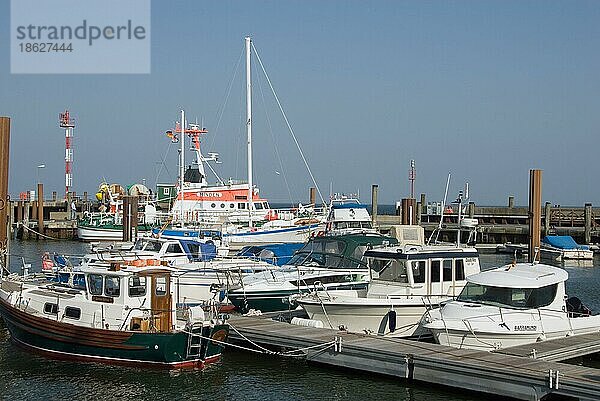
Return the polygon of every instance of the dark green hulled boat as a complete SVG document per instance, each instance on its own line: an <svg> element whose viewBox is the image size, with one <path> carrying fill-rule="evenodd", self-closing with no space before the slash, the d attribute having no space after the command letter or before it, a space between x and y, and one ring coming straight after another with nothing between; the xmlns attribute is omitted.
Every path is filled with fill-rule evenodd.
<svg viewBox="0 0 600 401"><path fill-rule="evenodd" d="M72 286L57 283L40 285L23 282L3 281L0 290L0 312L16 344L35 352L55 358L126 365L137 365L169 369L192 368L202 368L208 363L218 360L230 327L217 316L199 307L173 309L169 269L153 267L134 271L104 271L93 269L73 273Z"/></svg>
<svg viewBox="0 0 600 401"><path fill-rule="evenodd" d="M77 238L83 241L120 241L123 237L123 226L121 221L112 213L88 213L81 219L77 221ZM137 227L138 234L150 234L154 226L140 222Z"/></svg>
<svg viewBox="0 0 600 401"><path fill-rule="evenodd" d="M369 272L366 264L363 259L363 255L366 250L384 246L396 244L398 240L394 238L373 233L355 233L344 235L316 237L312 239L302 248L295 253L290 262L279 270L261 272L245 276L241 281L240 285L229 289L227 295L228 299L242 312L247 312L251 309L267 312L291 309L298 307L294 301L294 296L316 289L336 290L347 289L365 289L369 279Z"/></svg>

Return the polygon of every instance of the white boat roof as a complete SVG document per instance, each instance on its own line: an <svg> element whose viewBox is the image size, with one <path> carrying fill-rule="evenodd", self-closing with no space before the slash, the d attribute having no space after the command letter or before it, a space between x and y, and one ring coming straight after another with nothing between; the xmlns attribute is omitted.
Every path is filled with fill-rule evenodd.
<svg viewBox="0 0 600 401"><path fill-rule="evenodd" d="M512 266L512 264L486 271L473 275L467 277L467 281L476 284L496 287L515 288L539 288L566 281L568 278L568 273L562 269L544 264L519 263Z"/></svg>
<svg viewBox="0 0 600 401"><path fill-rule="evenodd" d="M410 258L419 255L425 257L441 257L445 254L451 255L462 254L466 254L476 256L479 252L473 247L458 247L455 245L418 245L407 244L403 245L396 245L383 248L378 248L365 252L365 256L372 256L386 258L404 259L408 257Z"/></svg>

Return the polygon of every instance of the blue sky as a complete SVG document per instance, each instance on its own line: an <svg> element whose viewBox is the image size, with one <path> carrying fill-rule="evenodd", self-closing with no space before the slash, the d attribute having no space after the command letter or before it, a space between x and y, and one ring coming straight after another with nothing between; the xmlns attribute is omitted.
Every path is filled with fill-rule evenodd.
<svg viewBox="0 0 600 401"><path fill-rule="evenodd" d="M15 195L34 186L37 164L47 164L41 175L47 191L64 191L64 136L57 123L57 114L68 107L76 118L74 190L94 192L101 179L128 184L145 179L148 184L176 180L176 153L164 135L183 106L191 119L202 119L209 132L203 149L219 152L223 163L217 166L223 177L245 178L245 153L243 65L238 71L226 106L224 100L247 34L251 35L325 197L331 185L335 192L360 192L362 200L369 201L371 184L379 184L381 203L390 203L407 196L409 159L417 160L416 193L426 192L429 200L442 198L447 172L452 172L451 195L468 180L472 199L479 204L505 204L509 195L515 195L517 204L527 204L528 169L543 168L543 200L564 205L600 204L597 140L600 123L600 2L590 1L461 1L455 2L365 1L152 1L152 73L147 75L10 75L8 1L4 0L0 10L0 114L12 117L10 192ZM311 181L257 66L254 70L254 149L255 181L271 202L306 201ZM223 117L217 130L218 114L223 108ZM167 168L158 174L164 157Z"/></svg>

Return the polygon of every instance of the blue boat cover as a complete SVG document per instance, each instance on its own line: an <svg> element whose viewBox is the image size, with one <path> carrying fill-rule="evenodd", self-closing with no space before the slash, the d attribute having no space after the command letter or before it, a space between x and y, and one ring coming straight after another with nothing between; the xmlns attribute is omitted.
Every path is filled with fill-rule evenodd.
<svg viewBox="0 0 600 401"><path fill-rule="evenodd" d="M277 244L273 244L256 246L246 246L239 251L237 255L240 256L254 258L279 266L283 266L290 260L294 253L304 245L304 243L281 243Z"/></svg>
<svg viewBox="0 0 600 401"><path fill-rule="evenodd" d="M568 250L569 249L573 249L588 250L589 246L577 244L574 239L570 236L547 236L543 238L542 242L556 248Z"/></svg>
<svg viewBox="0 0 600 401"><path fill-rule="evenodd" d="M337 203L334 201L332 205L333 210L334 209L354 209L367 208L367 206L363 204L355 202L351 203Z"/></svg>

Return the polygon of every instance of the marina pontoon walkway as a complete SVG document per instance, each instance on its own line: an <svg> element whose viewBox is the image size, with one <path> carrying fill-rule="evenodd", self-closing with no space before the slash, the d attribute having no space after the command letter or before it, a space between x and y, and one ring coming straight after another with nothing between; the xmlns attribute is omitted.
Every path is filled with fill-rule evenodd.
<svg viewBox="0 0 600 401"><path fill-rule="evenodd" d="M399 377L407 379L525 400L540 400L549 395L571 397L575 399L590 400L600 400L600 370L531 358L530 356L517 356L482 351L464 350L428 343L351 333L336 330L297 326L264 318L232 316L229 322L232 326L231 340L250 348L248 341L267 347L290 350L303 349L302 354L309 361L340 367Z"/></svg>

